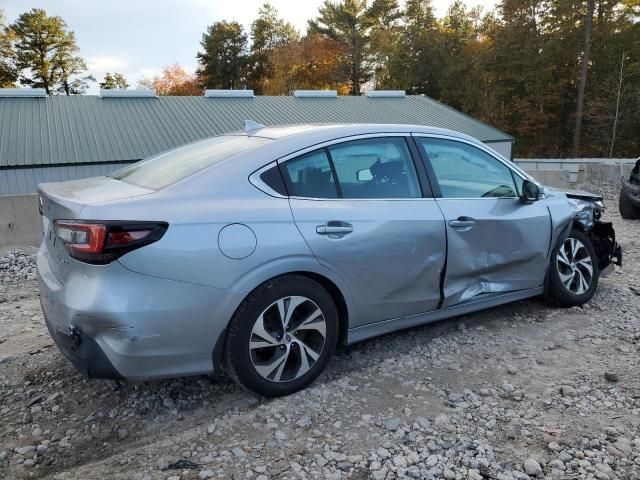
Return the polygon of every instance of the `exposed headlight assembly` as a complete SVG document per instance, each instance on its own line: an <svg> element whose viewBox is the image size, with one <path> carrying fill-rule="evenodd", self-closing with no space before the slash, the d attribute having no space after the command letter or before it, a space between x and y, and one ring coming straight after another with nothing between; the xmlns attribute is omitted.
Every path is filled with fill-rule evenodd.
<svg viewBox="0 0 640 480"><path fill-rule="evenodd" d="M574 212L574 219L580 223L586 229L592 228L594 221L599 219L604 209L604 205L602 201L598 200L594 201L590 201L574 198L567 198L567 200Z"/></svg>

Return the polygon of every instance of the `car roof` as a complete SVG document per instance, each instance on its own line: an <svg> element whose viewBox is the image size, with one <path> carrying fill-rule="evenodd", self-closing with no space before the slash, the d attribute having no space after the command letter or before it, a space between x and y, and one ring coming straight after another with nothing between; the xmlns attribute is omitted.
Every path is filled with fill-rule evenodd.
<svg viewBox="0 0 640 480"><path fill-rule="evenodd" d="M404 124L306 124L262 127L246 132L234 132L226 135L243 135L273 140L269 149L277 158L321 143L359 135L391 133L408 134L416 133L423 134L441 135L469 141L476 144L481 145L480 141L468 135L451 130L434 127Z"/></svg>
<svg viewBox="0 0 640 480"><path fill-rule="evenodd" d="M227 175L231 175L235 173L242 176L264 167L273 161L289 157L327 142L347 140L351 137L372 134L421 134L440 135L452 138L464 140L482 147L482 142L468 135L451 130L433 127L405 124L297 124L299 125L267 126L251 125L258 127L245 131L239 131L227 133L221 136L242 136L265 139L266 143L258 147L239 154L206 169L192 179L193 184L198 183L209 184L211 178L219 176L219 168L224 168Z"/></svg>
<svg viewBox="0 0 640 480"><path fill-rule="evenodd" d="M274 126L266 126L247 133L250 136L257 136L277 140L287 137L298 136L313 134L318 134L323 136L339 138L339 137L372 133L412 133L439 134L457 137L461 138L477 140L465 134L455 131L441 128L417 125L405 124L373 124L363 123L361 124L309 124Z"/></svg>

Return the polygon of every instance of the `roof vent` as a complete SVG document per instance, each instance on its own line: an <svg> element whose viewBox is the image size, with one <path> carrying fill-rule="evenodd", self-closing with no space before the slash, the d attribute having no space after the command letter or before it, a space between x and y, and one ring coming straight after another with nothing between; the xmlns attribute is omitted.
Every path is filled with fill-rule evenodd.
<svg viewBox="0 0 640 480"><path fill-rule="evenodd" d="M254 98L254 91L250 89L246 90L217 89L206 89L204 97L215 98Z"/></svg>
<svg viewBox="0 0 640 480"><path fill-rule="evenodd" d="M406 96L406 92L403 90L372 90L366 92L366 96L370 98L402 98Z"/></svg>
<svg viewBox="0 0 640 480"><path fill-rule="evenodd" d="M120 89L100 89L100 96L104 98L155 98L157 95L155 89L134 89L130 90Z"/></svg>
<svg viewBox="0 0 640 480"><path fill-rule="evenodd" d="M46 90L43 88L0 88L0 97L35 97L40 98L47 97Z"/></svg>
<svg viewBox="0 0 640 480"><path fill-rule="evenodd" d="M333 98L337 97L337 90L295 90L293 94L295 97L302 98Z"/></svg>

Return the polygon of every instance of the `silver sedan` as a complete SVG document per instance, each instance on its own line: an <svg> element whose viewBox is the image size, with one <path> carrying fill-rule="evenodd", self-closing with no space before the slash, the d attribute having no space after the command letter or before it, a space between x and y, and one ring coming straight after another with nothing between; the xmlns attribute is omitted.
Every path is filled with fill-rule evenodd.
<svg viewBox="0 0 640 480"><path fill-rule="evenodd" d="M335 125L268 128L248 121L245 131L211 138L168 151L124 168L109 176L39 186L44 238L38 256L41 301L49 331L64 355L89 377L127 379L205 374L224 368L244 388L267 397L290 394L310 384L322 372L337 345L357 342L374 336L543 294L559 305L579 305L592 299L600 276L622 260L611 224L600 221L603 199L585 192L561 192L542 187L523 171L480 141L453 131L406 125Z"/></svg>

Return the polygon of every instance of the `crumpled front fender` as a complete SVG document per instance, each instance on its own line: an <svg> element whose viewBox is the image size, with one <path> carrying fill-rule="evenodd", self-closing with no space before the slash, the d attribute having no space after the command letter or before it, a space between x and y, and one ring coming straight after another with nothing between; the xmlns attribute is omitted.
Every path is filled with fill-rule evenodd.
<svg viewBox="0 0 640 480"><path fill-rule="evenodd" d="M564 198L556 193L549 200L549 210L552 220L553 227L549 254L549 258L556 247L566 240L573 228L577 228L589 235L597 254L599 267L601 271L611 264L622 265L622 253L620 245L616 242L615 231L611 222L604 222L599 219L602 212L602 205L597 203L602 198L585 192L568 192Z"/></svg>

